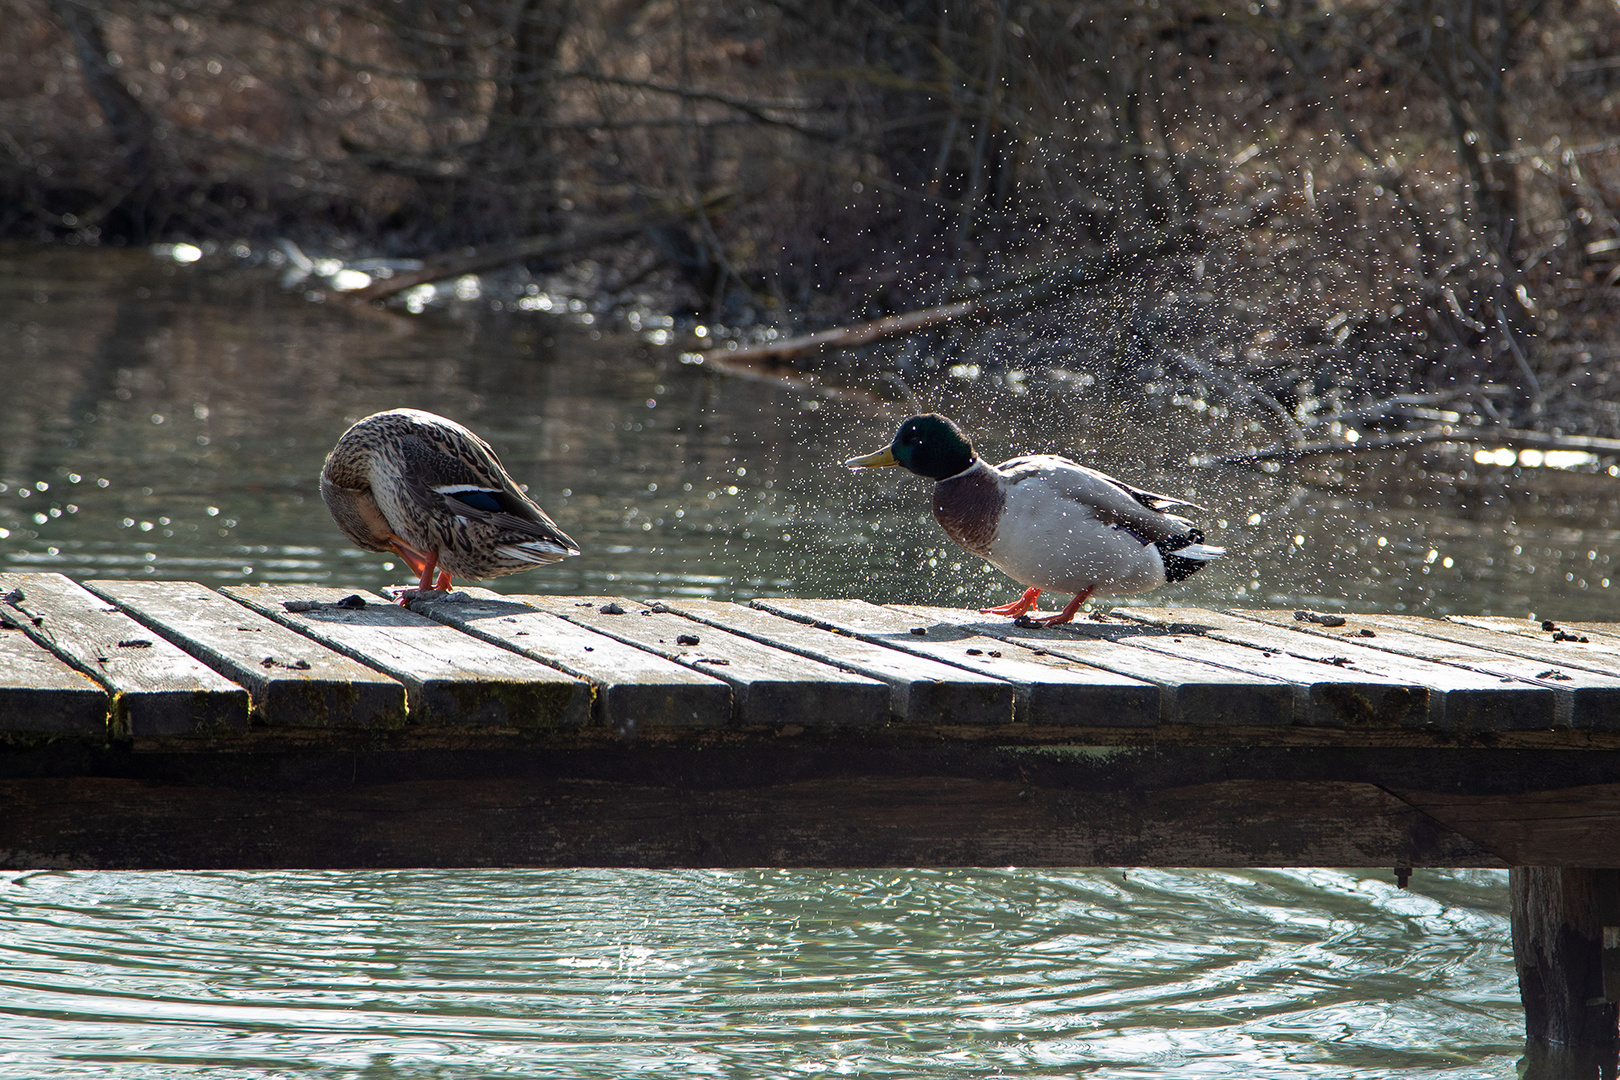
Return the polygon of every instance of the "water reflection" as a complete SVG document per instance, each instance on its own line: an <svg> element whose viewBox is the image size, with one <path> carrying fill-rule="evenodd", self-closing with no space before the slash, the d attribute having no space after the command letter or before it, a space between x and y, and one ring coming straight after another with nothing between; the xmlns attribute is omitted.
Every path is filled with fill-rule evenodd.
<svg viewBox="0 0 1620 1080"><path fill-rule="evenodd" d="M11 391L0 403L0 566L92 576L297 581L376 587L406 576L383 557L348 548L320 505L315 480L325 452L352 419L406 405L440 411L481 431L587 554L494 584L508 591L676 593L734 598L770 593L969 603L1011 599L1013 584L948 544L930 517L925 485L910 476L850 476L835 463L887 437L904 408L870 397L715 376L639 339L550 316L457 309L420 319L311 303L251 274L217 275L137 253L0 247L0 377ZM1188 471L1187 454L1234 447L1248 421L1218 406L1169 396L1102 399L1097 385L1060 371L1049 378L957 378L921 392L973 430L992 461L1024 451L1062 451L1135 482L1201 500L1231 557L1153 600L1500 613L1595 619L1611 615L1620 526L1605 462L1576 472L1469 458L1355 461L1266 474Z"/></svg>
<svg viewBox="0 0 1620 1080"><path fill-rule="evenodd" d="M1421 872L1408 892L1357 874L1321 870L1230 873L1150 871L808 872L477 871L446 873L35 873L0 883L0 961L6 985L0 1076L366 1076L605 1076L650 1072L732 1076L1166 1076L1248 1077L1505 1076L1517 1054L1517 1003L1507 942L1505 873L1483 871Z"/></svg>

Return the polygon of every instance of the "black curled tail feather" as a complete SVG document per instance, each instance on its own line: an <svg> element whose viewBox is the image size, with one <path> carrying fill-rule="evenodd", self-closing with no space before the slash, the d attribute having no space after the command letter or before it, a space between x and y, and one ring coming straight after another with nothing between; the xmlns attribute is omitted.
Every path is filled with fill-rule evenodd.
<svg viewBox="0 0 1620 1080"><path fill-rule="evenodd" d="M1166 538L1154 543L1163 556L1168 556L1181 549L1196 544L1204 543L1205 535L1202 530L1196 527L1191 527L1185 534Z"/></svg>
<svg viewBox="0 0 1620 1080"><path fill-rule="evenodd" d="M1184 580L1208 564L1206 562L1181 557L1172 553L1163 554L1166 581L1172 583Z"/></svg>
<svg viewBox="0 0 1620 1080"><path fill-rule="evenodd" d="M1171 537L1154 542L1163 560L1167 582L1178 582L1184 580L1204 567L1215 552L1202 558L1190 558L1175 553L1191 546L1202 544L1205 539L1203 531L1195 527L1182 536Z"/></svg>

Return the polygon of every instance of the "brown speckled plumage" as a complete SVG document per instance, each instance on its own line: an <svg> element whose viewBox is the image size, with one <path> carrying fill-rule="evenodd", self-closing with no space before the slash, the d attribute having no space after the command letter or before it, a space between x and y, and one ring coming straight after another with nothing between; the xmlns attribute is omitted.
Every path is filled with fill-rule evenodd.
<svg viewBox="0 0 1620 1080"><path fill-rule="evenodd" d="M339 527L355 544L367 550L398 553L424 578L421 562L454 576L476 580L523 571L579 553L577 546L515 483L486 442L458 423L425 411L399 409L367 416L346 431L326 460L321 477L321 494Z"/></svg>

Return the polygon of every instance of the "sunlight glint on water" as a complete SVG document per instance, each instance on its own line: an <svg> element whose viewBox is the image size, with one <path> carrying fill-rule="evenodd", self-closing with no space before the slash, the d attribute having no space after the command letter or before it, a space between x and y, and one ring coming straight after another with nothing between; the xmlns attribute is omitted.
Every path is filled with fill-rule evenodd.
<svg viewBox="0 0 1620 1080"><path fill-rule="evenodd" d="M1405 893L1388 881L1337 871L1187 872L1119 871L553 871L206 873L40 873L12 876L1 884L0 1076L399 1077L701 1075L730 1076L1101 1076L1322 1077L1511 1075L1519 1021L1505 913L1505 874L1485 871L1420 872Z"/></svg>

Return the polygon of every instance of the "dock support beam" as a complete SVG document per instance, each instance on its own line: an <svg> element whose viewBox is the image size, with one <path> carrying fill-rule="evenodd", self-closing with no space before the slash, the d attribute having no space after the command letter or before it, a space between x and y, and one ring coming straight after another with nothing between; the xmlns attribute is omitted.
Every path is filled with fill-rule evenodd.
<svg viewBox="0 0 1620 1080"><path fill-rule="evenodd" d="M1514 867L1510 872L1512 941L1526 1023L1528 1076L1613 1076L1620 1025L1616 1002L1620 992L1620 871L1561 867Z"/></svg>

